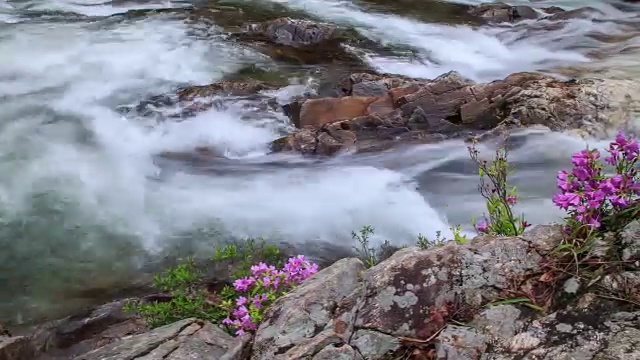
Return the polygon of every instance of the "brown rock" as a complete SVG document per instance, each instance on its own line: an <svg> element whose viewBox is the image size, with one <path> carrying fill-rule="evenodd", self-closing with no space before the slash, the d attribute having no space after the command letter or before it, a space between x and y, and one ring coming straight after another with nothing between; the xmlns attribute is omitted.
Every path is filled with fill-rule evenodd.
<svg viewBox="0 0 640 360"><path fill-rule="evenodd" d="M545 127L554 131L568 131L575 130L594 136L604 134L604 130L612 125L620 126L630 122L630 109L639 101L640 83L632 80L577 80L563 81L538 73L515 73L502 80L476 84L454 72L450 72L432 80L415 79L411 81L406 79L384 81L379 75L361 73L351 76L352 85L373 81L392 85L379 86L376 91L389 88L386 96L368 97L351 96L340 98L324 98L307 100L302 105L299 127L309 127L303 136L290 135L293 141L282 141L296 146L274 146L274 151L283 151L303 147L314 150L305 153L328 155L337 152L341 147L363 151L372 151L376 149L387 149L396 143L437 141L448 138L473 136L478 139L486 139L505 134L514 129L525 127ZM331 131L327 124L339 124L340 129L351 132L345 142ZM319 136L326 132L322 137L323 146L318 150ZM363 87L356 91L375 91L368 87Z"/></svg>
<svg viewBox="0 0 640 360"><path fill-rule="evenodd" d="M299 127L302 128L309 126L319 127L323 125L341 120L367 115L368 111L370 105L379 100L377 97L355 97L350 96L339 98L331 98L309 99L302 104L300 114L300 122Z"/></svg>

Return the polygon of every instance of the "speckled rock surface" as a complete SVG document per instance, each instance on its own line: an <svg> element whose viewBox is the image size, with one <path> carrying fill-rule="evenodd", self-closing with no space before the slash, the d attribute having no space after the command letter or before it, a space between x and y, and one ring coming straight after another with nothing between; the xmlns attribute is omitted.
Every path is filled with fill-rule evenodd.
<svg viewBox="0 0 640 360"><path fill-rule="evenodd" d="M406 358L448 360L499 360L516 359L539 360L640 360L640 312L633 308L621 308L620 303L584 288L584 283L576 276L560 280L555 288L565 300L548 312L522 303L500 303L496 301L525 296L530 300L535 298L536 290L546 269L549 252L562 240L561 226L539 226L519 237L477 237L465 245L447 244L428 249L405 248L368 270L360 260L353 258L343 259L322 270L293 291L279 299L271 306L253 338L234 338L209 323L191 319L182 321L139 335L127 337L81 356L79 360L169 359L174 360L192 359L319 360L393 360ZM626 270L601 276L599 288L622 290L640 283L639 273L632 260ZM632 249L638 236L635 224L625 229L621 250Z"/></svg>
<svg viewBox="0 0 640 360"><path fill-rule="evenodd" d="M246 358L244 352L247 348L249 337L239 338L234 338L222 330L210 323L194 319L188 319L158 328L146 333L125 338L118 341L75 358L77 360L162 360L210 359L225 360L238 360Z"/></svg>
<svg viewBox="0 0 640 360"><path fill-rule="evenodd" d="M323 270L294 291L280 299L271 308L266 316L267 320L262 323L257 331L251 358L265 360L302 358L316 355L329 346L337 347L348 342L352 335L357 302L361 295L361 275L365 267L361 261L353 258L338 261L330 267ZM342 354L349 351L341 350Z"/></svg>

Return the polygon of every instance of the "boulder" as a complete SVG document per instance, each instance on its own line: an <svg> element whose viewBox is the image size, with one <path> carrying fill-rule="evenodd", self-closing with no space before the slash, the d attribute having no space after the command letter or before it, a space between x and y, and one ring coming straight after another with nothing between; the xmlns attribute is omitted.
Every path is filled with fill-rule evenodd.
<svg viewBox="0 0 640 360"><path fill-rule="evenodd" d="M249 24L244 28L244 33L248 35L261 36L276 44L300 48L323 43L335 39L338 33L336 25L325 23L320 23L308 20L284 17L260 23Z"/></svg>
<svg viewBox="0 0 640 360"><path fill-rule="evenodd" d="M520 5L516 6L512 6L501 2L494 2L492 3L483 3L469 9L469 14L480 18L486 21L499 23L504 22L513 22L528 19L536 19L540 16L534 9L528 6L524 6Z"/></svg>
<svg viewBox="0 0 640 360"><path fill-rule="evenodd" d="M546 262L545 258L563 237L560 226L538 226L524 236L510 238L478 237L466 245L449 244L425 250L406 248L366 271L357 259L342 260L318 273L307 283L276 302L266 316L266 320L257 331L251 359L388 359L411 353L417 358L450 360L511 359L640 359L640 312L624 312L612 303L590 294L585 294L571 305L546 314L525 306L508 304L491 306L495 300L524 293L534 302L541 301L546 295L538 280Z"/></svg>
<svg viewBox="0 0 640 360"><path fill-rule="evenodd" d="M342 348L353 335L353 327L357 309L352 306L363 289L361 276L365 266L360 260L352 258L341 260L323 270L304 283L293 292L279 299L269 310L265 317L267 320L262 323L256 333L252 351L251 359L262 360L293 359L302 359L314 356L322 352L335 354L340 353L337 358L344 358L345 354L355 354L348 348Z"/></svg>
<svg viewBox="0 0 640 360"><path fill-rule="evenodd" d="M630 121L629 111L639 99L640 83L630 80L601 80L589 79L565 81L537 73L515 73L503 79L487 83L475 83L454 72L450 72L432 80L367 74L353 74L338 86L344 90L345 97L302 99L289 107L289 113L297 126L306 128L275 141L272 145L272 151L294 151L306 154L331 155L343 150L362 152L389 148L395 144L411 142L425 143L450 138L464 138L481 135L488 131L490 136L500 135L514 128L543 126L554 131L577 131L594 136L605 136L605 130L613 125L622 126Z"/></svg>
<svg viewBox="0 0 640 360"><path fill-rule="evenodd" d="M286 61L304 64L309 64L341 62L347 62L357 64L363 64L359 58L345 51L341 44L352 39L358 38L357 33L339 28L333 24L319 22L303 19L296 19L288 17L283 17L258 23L251 23L244 26L241 33L233 34L241 40L265 53L274 59L280 59Z"/></svg>

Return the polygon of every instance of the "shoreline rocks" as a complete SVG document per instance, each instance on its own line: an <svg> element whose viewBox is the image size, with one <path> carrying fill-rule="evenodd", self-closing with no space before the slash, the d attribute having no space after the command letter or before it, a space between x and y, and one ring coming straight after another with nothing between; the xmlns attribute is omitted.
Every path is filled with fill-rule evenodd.
<svg viewBox="0 0 640 360"><path fill-rule="evenodd" d="M568 359L603 360L640 358L640 309L631 305L626 307L594 292L599 289L620 289L611 274L603 278L600 286L586 287L575 281L576 286L554 286L546 276L550 252L564 239L560 226L547 225L534 228L519 237L479 236L465 245L450 243L427 249L412 247L402 249L368 270L358 258L344 258L322 270L293 291L279 299L270 307L255 334L232 337L213 324L195 319L186 319L149 331L142 330L114 333L112 338L104 338L108 330L132 320L117 316L117 305L106 305L88 314L86 319L64 320L50 327L46 333L54 346L67 346L67 352L46 352L39 332L29 337L0 338L0 360L44 359L121 360L189 359L270 360L300 359L333 360L395 359L402 354L412 354L420 359L459 360L502 359ZM636 263L624 272L626 289L637 292L640 286L638 221L627 226L622 233L620 252ZM73 334L73 341L62 344L63 334ZM514 302L503 301L515 298L527 300Z"/></svg>

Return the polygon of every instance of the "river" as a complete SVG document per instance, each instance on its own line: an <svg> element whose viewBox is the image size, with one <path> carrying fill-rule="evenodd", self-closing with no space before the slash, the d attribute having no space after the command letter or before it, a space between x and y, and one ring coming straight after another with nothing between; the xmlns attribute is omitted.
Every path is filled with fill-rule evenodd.
<svg viewBox="0 0 640 360"><path fill-rule="evenodd" d="M584 69L578 74L628 78L637 76L638 8L611 1L519 1L537 7L556 5L570 9L591 4L603 12L596 21L575 18L556 30L527 31L516 25L473 27L457 24L447 16L448 4L428 0L424 9L413 11L415 1L317 0L204 1L0 0L0 322L23 324L61 316L98 300L84 290L125 288L155 260L192 253L208 255L215 243L228 238L259 236L309 247L323 242L350 249L350 232L368 224L376 227L375 243L387 239L399 246L413 243L419 233L430 236L459 223L470 233L470 218L483 214L483 202L477 191L477 174L461 141L411 147L390 153L340 157L320 164L293 156L267 157L267 143L292 129L286 117L277 111L258 112L246 120L243 107L206 111L185 122L158 122L120 111L123 106L134 105L151 96L168 93L181 86L210 84L249 65L275 68L287 66L228 39L224 24L195 25L172 13L161 12L130 16L129 10L221 6L308 13L322 20L355 27L362 35L381 43L413 47L415 54L407 57L364 53L364 60L381 71L432 78L453 69L476 81L490 81L518 71L542 71L567 75L567 69ZM585 140L541 130L521 134L518 147L510 154L522 200L519 208L533 224L557 221L563 214L551 205L556 170L567 166L569 154L585 146ZM185 151L197 146L216 146L238 161L211 171L190 168L188 164L157 161L158 152ZM313 81L313 72L303 72L278 94L282 100L304 91Z"/></svg>

